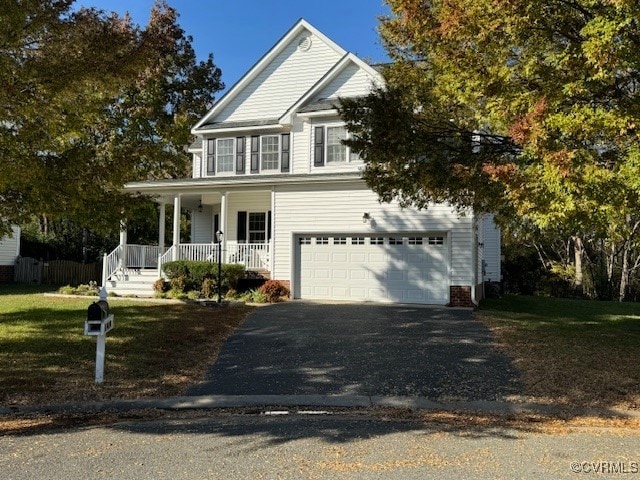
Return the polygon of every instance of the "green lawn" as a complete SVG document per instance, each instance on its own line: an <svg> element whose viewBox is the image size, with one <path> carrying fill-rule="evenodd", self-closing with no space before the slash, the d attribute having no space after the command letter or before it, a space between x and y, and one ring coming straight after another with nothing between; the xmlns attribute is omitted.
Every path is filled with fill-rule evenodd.
<svg viewBox="0 0 640 480"><path fill-rule="evenodd" d="M214 309L192 304L148 302L119 299L109 299L111 310L115 317L115 327L107 336L104 384L98 386L94 384L95 366L95 337L85 336L83 331L87 308L92 298L64 298L44 296L42 287L2 286L0 290L0 404L36 404L105 399L176 395L183 393L186 387L201 378L227 336L241 323L252 309L248 307Z"/></svg>
<svg viewBox="0 0 640 480"><path fill-rule="evenodd" d="M493 331L501 348L510 355L521 372L526 388L525 394L537 399L575 406L595 406L602 407L621 406L640 409L640 304L518 296L506 296L500 299L484 300L477 314L478 318L487 324Z"/></svg>

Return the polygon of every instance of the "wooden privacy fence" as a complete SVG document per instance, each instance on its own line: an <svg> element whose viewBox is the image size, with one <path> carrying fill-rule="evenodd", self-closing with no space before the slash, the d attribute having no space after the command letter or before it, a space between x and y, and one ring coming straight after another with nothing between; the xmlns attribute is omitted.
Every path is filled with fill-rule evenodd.
<svg viewBox="0 0 640 480"><path fill-rule="evenodd" d="M56 260L46 262L29 257L18 257L14 271L14 279L16 283L31 283L53 285L73 285L86 284L92 281L101 282L101 263L84 264L77 262L65 260Z"/></svg>

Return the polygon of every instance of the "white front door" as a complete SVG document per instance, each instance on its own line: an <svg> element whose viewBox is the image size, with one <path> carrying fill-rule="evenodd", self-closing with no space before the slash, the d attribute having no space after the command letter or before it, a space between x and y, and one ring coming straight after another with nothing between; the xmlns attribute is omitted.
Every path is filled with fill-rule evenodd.
<svg viewBox="0 0 640 480"><path fill-rule="evenodd" d="M449 300L449 289L446 234L419 234L407 236L390 234L378 235L353 235L327 234L323 235L304 235L296 238L297 250L297 276L299 284L299 297L303 299L322 299L372 301L426 304L446 304Z"/></svg>

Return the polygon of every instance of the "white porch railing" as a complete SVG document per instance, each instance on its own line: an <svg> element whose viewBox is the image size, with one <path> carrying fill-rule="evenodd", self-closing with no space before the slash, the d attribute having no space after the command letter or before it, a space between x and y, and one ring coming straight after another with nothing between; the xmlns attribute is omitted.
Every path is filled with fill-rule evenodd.
<svg viewBox="0 0 640 480"><path fill-rule="evenodd" d="M129 244L125 246L120 245L114 249L111 253L103 257L103 273L102 284L105 285L108 279L120 269L134 269L157 268L159 256L164 252L165 248L157 246Z"/></svg>
<svg viewBox="0 0 640 480"><path fill-rule="evenodd" d="M243 264L247 270L271 270L270 259L270 244L266 243L249 244L233 242L227 242L227 249L225 258L227 263L236 263Z"/></svg>
<svg viewBox="0 0 640 480"><path fill-rule="evenodd" d="M108 279L121 269L135 269L156 268L160 277L162 273L162 264L174 260L184 260L207 261L218 263L218 244L214 243L205 244L181 244L165 249L158 246L138 245L117 246L110 254L103 256L103 285L105 285ZM222 262L241 264L248 270L271 270L271 244L260 243L255 244L240 243L229 241L225 244L227 249L222 251Z"/></svg>
<svg viewBox="0 0 640 480"><path fill-rule="evenodd" d="M266 270L270 271L271 267L270 256L270 244L247 244L228 241L226 245L226 250L222 250L222 263L232 263L244 265L247 270ZM162 269L162 265L167 262L174 260L183 260L206 261L217 263L218 259L218 243L207 243L205 244L179 244L168 249L166 253L158 258L158 271L160 276Z"/></svg>

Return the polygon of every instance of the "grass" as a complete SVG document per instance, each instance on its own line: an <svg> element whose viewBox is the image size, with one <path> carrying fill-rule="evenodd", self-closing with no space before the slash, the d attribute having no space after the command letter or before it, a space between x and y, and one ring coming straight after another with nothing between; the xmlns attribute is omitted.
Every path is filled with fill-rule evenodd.
<svg viewBox="0 0 640 480"><path fill-rule="evenodd" d="M622 407L636 409L640 408L640 304L516 296L507 296L500 299L483 301L477 315L494 333L500 346L513 360L516 367L520 370L525 387L525 395L540 401L576 407Z"/></svg>
<svg viewBox="0 0 640 480"><path fill-rule="evenodd" d="M85 336L83 330L86 310L91 300L87 298L63 298L43 296L43 288L35 286L1 286L0 291L0 404L35 405L103 400L117 398L163 397L183 394L187 387L203 378L207 367L216 357L221 346L230 333L243 321L252 309L248 307L213 309L193 304L149 302L110 299L110 308L115 317L115 327L107 336L104 384L95 385L95 338Z"/></svg>

